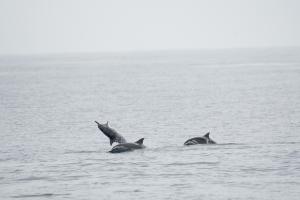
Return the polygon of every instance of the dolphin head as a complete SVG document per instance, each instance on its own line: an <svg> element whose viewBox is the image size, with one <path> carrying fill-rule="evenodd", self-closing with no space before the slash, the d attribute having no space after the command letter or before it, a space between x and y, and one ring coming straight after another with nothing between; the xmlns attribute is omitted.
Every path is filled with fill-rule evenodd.
<svg viewBox="0 0 300 200"><path fill-rule="evenodd" d="M110 130L108 129L110 129L108 125L108 121L104 124L98 123L100 122L95 121L95 122L98 126L98 127L103 133L105 135L109 138L110 142L110 145L112 145L114 141L114 139L112 135L110 134Z"/></svg>
<svg viewBox="0 0 300 200"><path fill-rule="evenodd" d="M103 127L103 124L98 123L100 122L95 121L95 122L100 130L102 131Z"/></svg>
<svg viewBox="0 0 300 200"><path fill-rule="evenodd" d="M104 124L100 124L99 122L95 121L95 122L98 126L98 127L101 131L105 131L105 129L109 127L108 125L108 121Z"/></svg>
<svg viewBox="0 0 300 200"><path fill-rule="evenodd" d="M95 121L95 122L98 126L98 127L107 137L111 138L112 137L110 133L110 129L108 125L108 122L104 124L98 123L100 122Z"/></svg>
<svg viewBox="0 0 300 200"><path fill-rule="evenodd" d="M108 125L108 121L104 124L100 124L99 122L95 121L95 122L98 126L98 127L102 133L108 137L110 141L110 145L111 145L115 142L120 143L126 143L126 142L125 138L113 129Z"/></svg>

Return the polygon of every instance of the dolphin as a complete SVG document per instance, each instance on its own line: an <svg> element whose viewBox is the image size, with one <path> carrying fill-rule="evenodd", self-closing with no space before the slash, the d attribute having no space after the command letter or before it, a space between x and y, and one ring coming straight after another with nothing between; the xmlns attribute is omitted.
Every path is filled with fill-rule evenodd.
<svg viewBox="0 0 300 200"><path fill-rule="evenodd" d="M210 132L206 133L204 136L200 137L195 137L187 140L184 144L184 145L188 145L203 144L216 144L216 142L211 139L210 138L209 136Z"/></svg>
<svg viewBox="0 0 300 200"><path fill-rule="evenodd" d="M143 144L143 142L144 138L142 138L137 141L133 143L125 143L119 144L113 147L109 152L112 153L120 153L130 151L132 151L136 149L142 149L146 147Z"/></svg>
<svg viewBox="0 0 300 200"><path fill-rule="evenodd" d="M121 143L125 143L127 142L125 138L115 130L110 127L109 128L108 122L104 124L101 124L96 121L95 122L98 126L98 127L103 133L105 135L109 138L110 142L110 146L111 145L115 142L121 144Z"/></svg>

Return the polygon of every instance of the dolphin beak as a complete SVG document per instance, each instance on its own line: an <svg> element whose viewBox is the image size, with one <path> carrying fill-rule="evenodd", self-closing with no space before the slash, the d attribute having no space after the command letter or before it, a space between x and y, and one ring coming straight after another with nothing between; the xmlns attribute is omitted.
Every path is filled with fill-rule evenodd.
<svg viewBox="0 0 300 200"><path fill-rule="evenodd" d="M98 125L100 125L97 121L93 121Z"/></svg>

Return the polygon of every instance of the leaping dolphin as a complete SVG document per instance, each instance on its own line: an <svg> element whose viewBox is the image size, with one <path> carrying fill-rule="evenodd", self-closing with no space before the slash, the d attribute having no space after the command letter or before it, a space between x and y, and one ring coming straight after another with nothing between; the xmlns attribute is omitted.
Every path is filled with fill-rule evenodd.
<svg viewBox="0 0 300 200"><path fill-rule="evenodd" d="M127 142L125 138L115 130L110 127L109 128L108 122L104 124L100 124L99 122L95 121L95 122L98 126L98 127L103 133L105 135L109 138L110 142L110 146L111 145L115 142L120 144L125 143Z"/></svg>
<svg viewBox="0 0 300 200"><path fill-rule="evenodd" d="M203 144L216 144L216 142L211 139L210 138L209 136L210 132L206 133L204 136L200 137L195 137L187 140L184 144L184 145L188 145Z"/></svg>
<svg viewBox="0 0 300 200"><path fill-rule="evenodd" d="M133 143L125 143L119 144L113 147L109 152L112 153L120 153L130 151L132 151L136 149L141 149L146 147L143 144L143 142L144 138L142 138L137 141Z"/></svg>

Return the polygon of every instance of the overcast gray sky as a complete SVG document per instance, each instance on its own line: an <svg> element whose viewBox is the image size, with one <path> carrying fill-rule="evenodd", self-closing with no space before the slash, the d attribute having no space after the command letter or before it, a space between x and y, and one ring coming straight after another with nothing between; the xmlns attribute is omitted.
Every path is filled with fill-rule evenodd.
<svg viewBox="0 0 300 200"><path fill-rule="evenodd" d="M300 0L294 0L180 0L85 0L0 0L0 54L25 54L48 53L83 52L124 51L167 49L191 49L214 48L255 47L278 46L300 46Z"/></svg>

